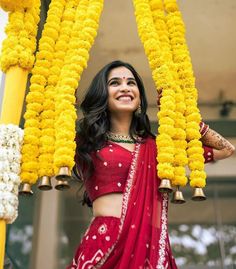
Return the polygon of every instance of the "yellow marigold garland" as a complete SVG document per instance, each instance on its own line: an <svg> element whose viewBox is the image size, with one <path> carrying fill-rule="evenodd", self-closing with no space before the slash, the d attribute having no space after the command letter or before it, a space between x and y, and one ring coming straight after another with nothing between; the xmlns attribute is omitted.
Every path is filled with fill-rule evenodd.
<svg viewBox="0 0 236 269"><path fill-rule="evenodd" d="M50 16L48 16L45 28L41 40L43 43L41 48L43 48L52 54L52 59L48 69L49 74L47 78L47 85L45 88L44 95L43 110L40 116L40 125L41 133L39 151L39 168L38 173L40 178L44 176L52 177L54 175L53 162L55 147L55 131L54 127L55 123L55 103L56 85L58 81L61 69L63 65L65 54L67 50L68 39L67 36L70 36L71 28L74 22L74 10L77 3L73 0L66 1L64 0L57 4L57 8L53 9L50 5ZM49 38L48 33L52 32L53 42ZM66 15L72 11L72 16ZM68 34L65 36L65 31ZM42 61L41 65L45 63Z"/></svg>
<svg viewBox="0 0 236 269"><path fill-rule="evenodd" d="M69 55L74 56L71 53L72 49L79 49L75 46L73 46L74 40L76 35L79 36L79 31L83 31L83 23L89 2L90 1L84 0L75 6L74 13L74 22L69 32L65 29L63 32L64 35L69 48L65 56L65 61L62 67L62 71L60 74L59 81L56 88L55 109L55 138L56 136L55 149L54 161L55 173L57 174L59 168L64 166L68 167L72 169L74 163L71 157L74 153L75 149L75 145L74 140L75 134L74 123L76 119L76 114L74 106L75 101L75 97L74 93L78 85L77 74L73 69L71 70ZM67 14L68 17L72 17L72 11ZM79 62L77 63L75 62L72 68L77 66Z"/></svg>
<svg viewBox="0 0 236 269"><path fill-rule="evenodd" d="M52 36L51 33L55 33L54 29L52 29L51 25L46 23L39 44L39 50L36 56L36 62L34 67L32 71L31 83L30 87L29 92L26 98L26 112L24 115L25 120L25 124L24 128L25 132L24 143L22 149L22 157L21 178L22 182L27 183L33 184L37 181L38 177L38 172L39 166L38 161L40 141L41 134L40 125L40 114L43 110L43 106L45 98L44 94L45 88L47 84L47 80L49 76L49 69L51 65L53 47L56 41L57 35ZM64 9L64 7L60 0L52 0L48 13L47 21L52 21L55 17L56 14L61 14ZM45 127L53 126L54 122L53 120L49 119ZM33 147L34 151L30 151Z"/></svg>
<svg viewBox="0 0 236 269"><path fill-rule="evenodd" d="M55 131L56 140L55 145L54 163L56 168L56 174L59 168L65 166L71 169L74 165L74 160L75 142L74 144L76 112L74 107L75 99L74 94L79 82L82 71L86 68L89 55L89 51L93 43L97 33L98 23L103 5L103 0L93 0L89 1L81 0L77 8L75 22L69 44L69 49L65 59L65 63L62 69L60 79L57 87L57 91L55 107L56 114ZM83 44L83 47L79 46Z"/></svg>
<svg viewBox="0 0 236 269"><path fill-rule="evenodd" d="M153 20L150 6L148 0L134 0L135 14L138 28L138 32L146 53L152 73L153 78L158 92L161 92L163 96L160 101L160 110L158 113L158 118L161 124L158 130L159 132L156 141L158 149L158 176L162 179L168 179L173 181L174 177L174 168L173 164L175 151L173 139L175 132L174 124L175 120L175 100L174 81L168 65L166 62L166 55L161 49L161 45L155 27ZM164 117L172 119L172 121L163 121Z"/></svg>
<svg viewBox="0 0 236 269"><path fill-rule="evenodd" d="M181 89L179 85L179 79L177 73L176 66L173 62L171 47L169 37L169 32L166 23L166 19L163 5L162 0L151 0L149 1L155 26L161 46L165 61L168 66L174 80L175 98L175 114L176 112L175 120L173 123L175 128L174 133L173 140L175 149L175 153L173 161L174 167L174 178L172 181L172 185L179 186L186 186L187 182L185 167L188 161L186 151L186 135L185 130L186 124L184 115L186 107L184 101L184 96ZM167 117L159 118L159 124L161 125L167 122L171 119ZM167 97L164 101L166 107L172 109L174 108L170 106Z"/></svg>
<svg viewBox="0 0 236 269"><path fill-rule="evenodd" d="M53 53L52 64L49 70L49 74L47 87L45 89L45 98L43 106L43 111L40 116L40 126L42 131L41 135L40 144L39 167L39 177L47 176L51 178L54 174L53 161L54 163L55 141L55 104L56 86L60 77L60 73L64 63L64 59L67 52L69 42L71 35L71 31L74 23L75 15L75 11L79 1L69 0L71 1L61 1L61 4L65 7L63 13L55 13L53 17L49 18L48 23L51 27L53 29L58 33L58 37L55 44Z"/></svg>
<svg viewBox="0 0 236 269"><path fill-rule="evenodd" d="M36 48L36 43L37 25L39 21L40 6L41 0L35 0L33 6L25 9L21 8L17 9L9 14L9 20L5 30L7 37L3 42L2 46L1 61L1 68L3 72L7 72L8 69L12 66L17 65L25 69L29 70L32 68L34 61L34 52ZM11 1L12 4L18 3L18 1Z"/></svg>
<svg viewBox="0 0 236 269"><path fill-rule="evenodd" d="M181 87L184 93L185 97L186 111L185 110L186 124L186 130L187 140L189 141L187 150L189 163L189 167L191 171L190 176L190 185L193 187L204 187L205 185L206 174L204 171L204 161L202 145L200 141L199 125L201 118L199 110L197 107L197 90L195 87L195 81L193 73L191 61L188 49L185 38L185 30L183 21L179 10L177 5L176 0L164 0L165 7L167 14L167 25L169 30L173 56L174 62L176 63Z"/></svg>

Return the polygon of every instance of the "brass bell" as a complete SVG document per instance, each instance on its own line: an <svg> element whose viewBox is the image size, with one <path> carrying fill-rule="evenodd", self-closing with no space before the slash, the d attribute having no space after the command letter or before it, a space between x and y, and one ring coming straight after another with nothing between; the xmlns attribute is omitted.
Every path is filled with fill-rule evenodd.
<svg viewBox="0 0 236 269"><path fill-rule="evenodd" d="M60 181L62 180L58 180L56 186L55 184L55 189L60 190L58 191L63 191L69 189L70 187L70 186L66 180Z"/></svg>
<svg viewBox="0 0 236 269"><path fill-rule="evenodd" d="M28 183L21 183L20 190L19 188L19 193L20 195L29 196L33 195L33 191L31 189L31 185Z"/></svg>
<svg viewBox="0 0 236 269"><path fill-rule="evenodd" d="M186 202L183 196L182 190L181 192L179 189L179 187L176 187L178 188L174 191L171 202L175 204L182 204Z"/></svg>
<svg viewBox="0 0 236 269"><path fill-rule="evenodd" d="M206 200L206 197L204 193L202 188L198 188L198 187L194 189L194 193L192 197L192 200L195 201L202 201Z"/></svg>
<svg viewBox="0 0 236 269"><path fill-rule="evenodd" d="M162 193L171 193L172 191L172 189L171 184L169 179L162 179L159 187L159 191Z"/></svg>
<svg viewBox="0 0 236 269"><path fill-rule="evenodd" d="M55 176L56 180L61 181L69 181L67 180L71 179L71 173L68 167L62 167L59 169L59 173Z"/></svg>
<svg viewBox="0 0 236 269"><path fill-rule="evenodd" d="M39 189L44 191L51 190L52 188L51 181L50 177L47 176L43 176L40 180L38 186Z"/></svg>

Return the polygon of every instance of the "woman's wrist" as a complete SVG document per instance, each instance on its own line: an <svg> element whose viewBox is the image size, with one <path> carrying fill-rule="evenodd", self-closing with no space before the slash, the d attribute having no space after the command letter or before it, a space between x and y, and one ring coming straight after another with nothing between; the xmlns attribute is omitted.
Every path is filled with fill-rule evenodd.
<svg viewBox="0 0 236 269"><path fill-rule="evenodd" d="M200 127L200 131L201 137L204 137L208 131L209 129L209 125L205 124L202 120L199 125Z"/></svg>

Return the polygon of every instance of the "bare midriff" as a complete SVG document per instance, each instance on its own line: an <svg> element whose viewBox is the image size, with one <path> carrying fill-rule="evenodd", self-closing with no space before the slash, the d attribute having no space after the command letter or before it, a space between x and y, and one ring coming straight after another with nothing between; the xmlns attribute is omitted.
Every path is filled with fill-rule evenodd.
<svg viewBox="0 0 236 269"><path fill-rule="evenodd" d="M94 217L103 216L111 216L120 218L121 214L122 204L123 194L121 193L110 193L112 194L107 194L99 197L93 201L93 213Z"/></svg>

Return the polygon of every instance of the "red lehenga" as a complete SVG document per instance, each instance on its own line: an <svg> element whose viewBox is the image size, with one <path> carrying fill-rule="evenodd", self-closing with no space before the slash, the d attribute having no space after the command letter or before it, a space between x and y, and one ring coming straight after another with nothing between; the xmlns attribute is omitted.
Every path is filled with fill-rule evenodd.
<svg viewBox="0 0 236 269"><path fill-rule="evenodd" d="M93 219L77 250L72 263L66 269L90 269L94 268L111 269L176 269L177 267L171 251L167 229L168 196L157 191L160 181L157 177L156 168L156 145L154 139L148 138L145 142L136 144L129 171L123 195L122 212L120 218L112 217L97 217ZM207 155L209 159L209 150Z"/></svg>

